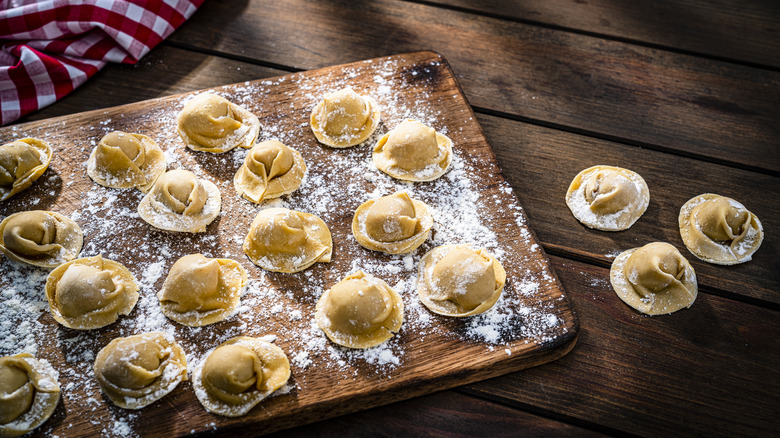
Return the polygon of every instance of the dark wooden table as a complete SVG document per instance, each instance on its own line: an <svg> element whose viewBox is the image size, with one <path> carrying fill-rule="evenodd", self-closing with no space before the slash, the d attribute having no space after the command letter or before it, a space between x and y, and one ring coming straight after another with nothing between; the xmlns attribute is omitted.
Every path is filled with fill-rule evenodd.
<svg viewBox="0 0 780 438"><path fill-rule="evenodd" d="M404 52L434 49L449 61L534 229L571 299L582 324L575 350L558 361L498 378L285 431L278 436L393 436L410 435L483 436L637 435L777 436L780 432L780 258L780 5L775 1L691 0L645 2L596 0L547 0L472 2L463 0L395 1L278 0L274 1L210 0L171 37L134 66L111 65L65 99L30 116L19 123L221 85ZM644 317L620 302L608 281L609 264L620 251L654 241L665 241L677 246L697 270L700 294L692 308L668 316ZM680 206L689 198L709 191L738 199L762 220L766 234L763 245L748 264L729 267L706 264L693 257L682 244L676 222ZM581 170L595 164L619 165L639 172L648 182L652 196L648 211L628 232L608 233L586 229L573 218L562 199L570 181Z"/></svg>

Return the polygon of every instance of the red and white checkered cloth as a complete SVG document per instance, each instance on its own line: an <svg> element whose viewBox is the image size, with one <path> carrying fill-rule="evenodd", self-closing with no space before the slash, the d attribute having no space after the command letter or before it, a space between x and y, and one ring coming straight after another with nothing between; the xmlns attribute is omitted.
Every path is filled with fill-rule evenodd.
<svg viewBox="0 0 780 438"><path fill-rule="evenodd" d="M110 62L135 63L191 16L205 0L0 0L0 125L4 125L36 110L44 107L65 96Z"/></svg>

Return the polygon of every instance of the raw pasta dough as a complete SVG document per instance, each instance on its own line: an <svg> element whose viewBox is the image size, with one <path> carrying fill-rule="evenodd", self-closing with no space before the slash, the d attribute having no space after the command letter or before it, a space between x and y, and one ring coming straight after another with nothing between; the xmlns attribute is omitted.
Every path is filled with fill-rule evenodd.
<svg viewBox="0 0 780 438"><path fill-rule="evenodd" d="M174 263L163 285L162 289L157 295L163 312L168 318L185 325L198 327L224 320L239 306L242 291L247 283L247 273L239 263L230 259L207 258L201 254L191 254L181 258Z"/></svg>
<svg viewBox="0 0 780 438"><path fill-rule="evenodd" d="M317 216L297 211L280 208L271 208L259 212L251 225L243 245L243 250L256 265L266 270L278 272L292 273L302 271L317 262L330 262L332 251L332 241L330 232L326 224Z"/></svg>
<svg viewBox="0 0 780 438"><path fill-rule="evenodd" d="M152 187L157 178L165 172L166 166L165 156L155 141L145 135L115 131L104 136L93 150L87 164L87 172L91 179L100 185L113 188L128 188L135 187L146 193Z"/></svg>
<svg viewBox="0 0 780 438"><path fill-rule="evenodd" d="M400 192L368 201L359 206L354 215L352 223L352 231L359 244L368 249L394 254L408 253L418 248L428 237L433 224L433 217L429 208L424 202L413 199L405 192Z"/></svg>
<svg viewBox="0 0 780 438"><path fill-rule="evenodd" d="M14 437L22 435L36 428L45 422L53 413L58 403L60 396L60 390L56 371L27 353L23 353L13 356L0 357L0 437Z"/></svg>
<svg viewBox="0 0 780 438"><path fill-rule="evenodd" d="M351 348L370 348L386 342L399 330L402 324L404 307L401 297L384 281L358 270L334 285L321 296L316 306L315 318L319 326L334 343Z"/></svg>
<svg viewBox="0 0 780 438"><path fill-rule="evenodd" d="M94 371L98 382L105 395L117 406L127 409L140 409L167 395L182 381L187 380L187 365L185 353L169 334L158 332L149 332L113 340L98 352L94 365Z"/></svg>
<svg viewBox="0 0 780 438"><path fill-rule="evenodd" d="M730 198L714 194L702 194L691 199L682 206L678 219L682 240L690 252L700 259L710 263L725 265L731 265L746 262L750 260L763 241L763 230L762 225L758 218L740 203Z"/></svg>
<svg viewBox="0 0 780 438"><path fill-rule="evenodd" d="M315 106L310 117L310 124L313 132L318 141L328 146L339 148L354 146L367 140L376 129L380 120L380 111L375 101L371 97L358 95L353 89L349 87L326 95L324 99Z"/></svg>
<svg viewBox="0 0 780 438"><path fill-rule="evenodd" d="M500 296L506 281L506 274L501 264L484 249L473 250L469 245L446 245L435 248L423 256L420 263L418 281L418 294L423 304L434 313L447 316L463 317L475 315L485 312L495 304Z"/></svg>
<svg viewBox="0 0 780 438"><path fill-rule="evenodd" d="M649 315L668 314L692 305L698 292L696 276L693 268L674 246L663 242L653 242L642 247L630 249L620 254L613 262L610 272L611 283L618 297L631 307L641 312Z"/></svg>
<svg viewBox="0 0 780 438"><path fill-rule="evenodd" d="M41 140L33 138L24 138L0 146L0 202L31 186L47 169L52 159L52 149L49 144Z"/></svg>
<svg viewBox="0 0 780 438"><path fill-rule="evenodd" d="M420 182L434 180L445 174L451 163L453 153L452 149L453 143L450 138L415 120L407 119L402 122L394 129L382 137L377 143L373 151L372 159L378 169L397 179Z"/></svg>
<svg viewBox="0 0 780 438"><path fill-rule="evenodd" d="M139 297L139 287L130 271L120 263L97 256L73 260L62 265L51 272L47 280L45 289L50 311L54 319L65 327L83 330L100 328L115 322L120 315L128 315L134 307Z"/></svg>
<svg viewBox="0 0 780 438"><path fill-rule="evenodd" d="M275 345L261 339L251 337L241 336L229 340L210 352L193 373L192 381L197 398L207 411L220 415L231 417L243 416L261 401L283 386L290 378L290 366L288 358L282 349Z"/></svg>
<svg viewBox="0 0 780 438"><path fill-rule="evenodd" d="M303 158L299 152L275 140L269 140L257 144L248 153L243 164L236 173L234 179L234 186L237 192L245 198L258 204L265 199L277 198L295 191L301 184L306 168Z"/></svg>
<svg viewBox="0 0 780 438"><path fill-rule="evenodd" d="M142 219L156 228L170 231L187 232L205 232L207 226L219 215L221 207L221 194L216 185L207 180L197 178L192 172L181 169L177 169L166 172L159 178L152 189L141 201L138 208L138 212Z"/></svg>
<svg viewBox="0 0 780 438"><path fill-rule="evenodd" d="M0 233L2 237L0 248L9 258L25 263L48 268L53 268L76 258L82 247L83 241L83 234L79 226L71 219L56 212L37 210L16 213L9 216L0 223Z"/></svg>
<svg viewBox="0 0 780 438"><path fill-rule="evenodd" d="M198 151L221 153L231 150L236 147L251 148L258 138L260 127L259 119L254 114L218 95L209 93L205 93L192 98L184 107L177 117L179 134L189 148Z"/></svg>
<svg viewBox="0 0 780 438"><path fill-rule="evenodd" d="M650 196L648 186L640 175L630 170L617 167L600 165L588 168L580 172L572 181L566 195L566 202L576 219L590 228L606 231L618 231L628 229L641 217L648 207Z"/></svg>

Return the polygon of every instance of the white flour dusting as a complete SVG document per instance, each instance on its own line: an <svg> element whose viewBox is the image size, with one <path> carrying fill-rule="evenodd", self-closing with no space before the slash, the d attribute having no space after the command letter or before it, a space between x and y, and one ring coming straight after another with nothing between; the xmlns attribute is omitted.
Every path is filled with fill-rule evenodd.
<svg viewBox="0 0 780 438"><path fill-rule="evenodd" d="M543 300L544 292L556 284L552 274L537 259L541 249L533 244L519 203L506 201L513 189L504 181L485 187L499 170L476 151L480 144L463 142L480 132L463 101L452 107L455 95L435 94L436 78L445 67L437 62L415 66L395 61L380 61L318 74L301 74L219 88L216 92L260 116L260 140L277 139L303 153L308 168L301 188L292 194L257 206L237 196L231 180L248 152L244 148L217 155L188 151L175 130L176 113L190 97L183 97L140 115L117 114L80 129L81 136L61 135L54 124L34 133L7 129L5 137L38 136L56 146L52 168L28 191L0 206L0 219L17 211L51 208L74 219L84 231L85 242L81 257L99 255L125 264L139 281L141 296L132 314L107 327L90 332L61 328L50 316L42 289L49 271L20 265L3 257L0 261L0 297L4 309L0 316L0 355L28 352L58 365L66 418L84 417L103 436L133 437L143 427L144 411L126 411L109 404L98 388L91 368L96 354L112 338L156 330L173 335L187 354L190 370L210 349L235 336L272 336L290 358L292 377L286 388L271 397L306 397L308 379L328 379L365 389L404 375L430 342L452 342L506 358L524 344L549 342L567 331L554 302ZM153 229L141 219L135 209L144 194L139 191L110 189L93 184L86 174L86 160L96 141L111 130L131 129L154 138L163 149L169 169L184 168L217 184L223 198L222 213L202 234L170 233ZM457 320L432 314L417 299L417 267L422 256L437 245L464 243L486 248L507 270L507 285L496 306L482 315ZM353 350L333 345L314 322L314 303L328 287L358 269L387 281L402 297L405 308L404 323L397 335L381 346L364 350ZM234 258L247 269L250 279L237 312L225 321L200 328L185 327L168 320L162 313L156 296L172 264L183 255L199 252L209 257ZM260 208L284 207L318 215L332 229L334 245L333 263L320 263L295 275L266 272L253 265L241 250L246 231ZM353 212L362 202L401 190L431 206L435 220L430 239L410 255L388 255L363 249L349 231ZM416 184L394 180L374 167L370 150L379 138L407 117L419 120L454 139L454 155L451 169L439 180ZM365 143L349 149L331 149L316 143L307 123L310 111L324 95L348 86L375 99L383 112L379 128ZM183 424L187 431L217 429L219 422ZM85 426L66 420L56 430L67 436L70 429ZM189 383L184 382L173 392L193 390ZM51 434L53 429L44 424L41 433Z"/></svg>

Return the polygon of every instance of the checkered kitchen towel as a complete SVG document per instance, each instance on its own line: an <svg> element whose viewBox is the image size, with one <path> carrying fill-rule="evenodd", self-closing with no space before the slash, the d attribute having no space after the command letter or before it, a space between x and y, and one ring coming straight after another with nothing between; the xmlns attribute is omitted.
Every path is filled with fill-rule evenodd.
<svg viewBox="0 0 780 438"><path fill-rule="evenodd" d="M66 95L84 82L109 62L135 63L191 16L205 0L0 0L0 125L4 125L50 104Z"/></svg>

